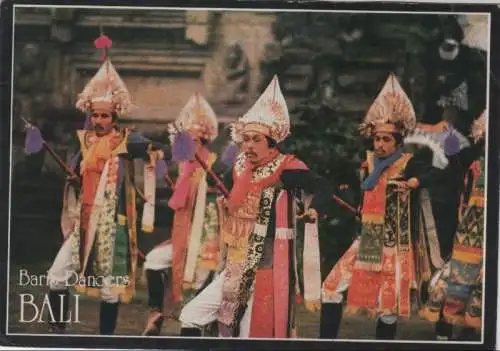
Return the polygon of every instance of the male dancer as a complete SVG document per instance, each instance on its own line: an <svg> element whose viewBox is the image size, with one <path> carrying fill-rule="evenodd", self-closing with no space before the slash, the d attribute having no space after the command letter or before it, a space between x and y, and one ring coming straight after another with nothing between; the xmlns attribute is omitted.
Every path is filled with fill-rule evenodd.
<svg viewBox="0 0 500 351"><path fill-rule="evenodd" d="M231 191L228 199L219 198L221 221L221 231L225 260L223 269L210 285L184 307L179 318L182 324L181 336L200 336L202 327L214 321L218 321L219 335L226 337L254 337L285 338L296 336L295 309L296 294L303 294L306 300L318 300L320 295L319 263L317 241L317 234L312 229L304 242L315 242L312 250L304 250L303 254L296 251L295 222L296 218L295 199L300 196L296 189L301 189L315 196L305 213L311 221L322 218L333 193L332 189L325 182L308 170L305 164L292 155L280 153L277 147L290 133L290 124L287 106L280 89L278 80L276 76L254 105L233 127L233 139L241 144L242 153L238 156L232 171ZM297 269L297 259L304 263L304 269L299 276Z"/></svg>
<svg viewBox="0 0 500 351"><path fill-rule="evenodd" d="M471 335L476 331L481 332L482 299L483 263L484 211L485 203L484 187L485 183L485 153L484 147L486 118L484 111L477 120L473 123L471 135L475 142L473 146L462 150L458 155L462 163L470 166L466 176L466 184L459 211L460 222L455 236L451 259L442 269L436 273L429 287L429 300L420 312L423 317L432 321L441 320L452 325L464 327L460 337L464 338ZM448 333L438 333L437 338L441 340L451 339L453 329L449 328Z"/></svg>
<svg viewBox="0 0 500 351"><path fill-rule="evenodd" d="M362 226L361 233L352 245L333 268L323 284L320 334L320 338L336 338L342 317L344 294L348 288L346 313L351 315L361 313L377 318L376 339L391 339L395 337L397 317L409 317L412 310L411 305L418 282L428 280L432 274L431 267L438 267L442 264L436 233L432 231L425 231L425 223L432 214L418 207L418 189L427 187L434 177L431 163L403 151L402 146L403 138L415 128L416 120L413 106L394 75L391 74L369 110L360 128L363 135L373 139L373 151L368 151L366 161L362 167L364 178L361 185L363 193L360 209Z"/></svg>
<svg viewBox="0 0 500 351"><path fill-rule="evenodd" d="M179 175L169 205L175 212L171 238L155 247L147 256L144 264L148 285L150 314L143 335L158 335L164 318L163 309L167 268L172 268L172 292L168 302L172 310L175 303L184 302L210 281L219 263L219 219L216 198L217 191L207 185L207 173L196 159L182 161L179 166ZM215 154L208 151L206 145L217 137L218 127L216 116L210 105L200 94L196 93L190 99L173 125L170 125L171 144L175 150L189 147L190 140L182 140L189 137L194 144L196 153L209 168L217 158ZM185 141L189 145L180 145ZM174 159L179 156L174 153Z"/></svg>
<svg viewBox="0 0 500 351"><path fill-rule="evenodd" d="M57 333L65 332L65 322L69 307L69 285L73 285L77 293L100 297L100 334L112 334L116 326L119 301L129 302L135 294L137 247L136 218L136 193L133 177L133 158L144 158L149 160L145 170L146 188L151 190L154 197L154 168L157 160L170 159L170 151L155 144L138 133L118 127L118 116L126 112L131 104L129 92L110 61L108 57L80 95L75 106L90 115L91 129L77 131L81 148L71 164L77 176L69 178L66 185L63 203L62 228L65 240L48 272L50 292L49 298L55 320L50 320L50 330ZM152 226L154 207L151 203L145 206L144 220ZM79 279L75 282L75 272Z"/></svg>

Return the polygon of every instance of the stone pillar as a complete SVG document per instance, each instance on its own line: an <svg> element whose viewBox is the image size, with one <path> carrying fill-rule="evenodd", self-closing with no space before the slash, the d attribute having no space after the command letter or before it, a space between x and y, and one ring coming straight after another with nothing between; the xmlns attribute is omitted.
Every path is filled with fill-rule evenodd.
<svg viewBox="0 0 500 351"><path fill-rule="evenodd" d="M269 45L276 42L273 31L273 27L275 19L275 14L270 13L238 12L225 12L220 16L215 33L214 55L206 67L204 73L204 82L209 102L224 104L251 104L259 95L258 89L261 76L260 63L266 56Z"/></svg>

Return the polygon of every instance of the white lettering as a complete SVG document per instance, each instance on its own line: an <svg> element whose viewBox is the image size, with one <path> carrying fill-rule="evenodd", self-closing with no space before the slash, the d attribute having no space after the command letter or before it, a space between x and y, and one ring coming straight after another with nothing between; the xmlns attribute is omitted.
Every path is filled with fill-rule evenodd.
<svg viewBox="0 0 500 351"><path fill-rule="evenodd" d="M44 313L43 313L46 307L48 308L50 318L50 322L57 322L53 313L52 307L50 303L49 296L48 294L45 294L43 301L42 306L39 313L39 318L38 323L44 323L43 318Z"/></svg>
<svg viewBox="0 0 500 351"><path fill-rule="evenodd" d="M26 269L23 269L19 270L19 286L26 286L30 284L30 278L27 270ZM27 280L24 280L25 279Z"/></svg>
<svg viewBox="0 0 500 351"><path fill-rule="evenodd" d="M21 303L20 308L20 318L19 322L24 323L30 323L34 321L38 317L39 311L37 306L33 303L34 301L34 296L31 294L20 294ZM27 304L33 307L35 311L33 318L30 320L25 320L25 304ZM28 300L24 299L28 296Z"/></svg>

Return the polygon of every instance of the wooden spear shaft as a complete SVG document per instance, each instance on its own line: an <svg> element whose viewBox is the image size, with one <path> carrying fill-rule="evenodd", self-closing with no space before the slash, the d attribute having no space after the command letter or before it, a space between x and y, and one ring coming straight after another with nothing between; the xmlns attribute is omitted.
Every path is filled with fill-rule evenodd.
<svg viewBox="0 0 500 351"><path fill-rule="evenodd" d="M215 181L216 185L223 194L225 198L229 198L229 192L218 176L211 170L208 166L201 158L195 150L194 156L195 158L202 167L212 178ZM181 133L179 129L175 123L173 123L174 128L176 129L177 133Z"/></svg>

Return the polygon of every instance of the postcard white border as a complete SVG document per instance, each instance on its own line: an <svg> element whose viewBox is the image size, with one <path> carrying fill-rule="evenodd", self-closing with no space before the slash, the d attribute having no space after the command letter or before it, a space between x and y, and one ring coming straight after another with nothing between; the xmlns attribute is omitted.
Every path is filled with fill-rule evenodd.
<svg viewBox="0 0 500 351"><path fill-rule="evenodd" d="M489 111L490 79L491 25L491 12L464 12L442 11L431 12L419 11L372 11L352 10L276 9L264 9L244 8L176 7L114 6L103 6L91 5L87 6L71 5L43 5L13 4L12 56L11 60L12 68L11 87L14 86L15 16L16 8L82 8L124 10L167 10L174 11L178 10L201 11L255 12L312 12L349 13L392 14L452 15L462 15L471 14L488 16L488 28L487 72L486 111ZM8 214L8 240L7 273L6 318L6 335L17 336L40 336L49 337L53 336L76 337L88 337L95 338L97 335L71 334L57 334L9 333L9 303L10 273L10 245L11 223L11 208L10 203L12 196L13 151L11 142L10 149L9 205ZM372 343L386 343L386 340L355 339L326 339L298 338L288 339L266 338L236 339L233 340L265 341L324 342L328 343L337 342ZM485 302L483 298L483 305L481 341L476 342L425 340L391 340L391 343L449 344L484 344L484 308ZM220 337L207 337L199 338L175 336L155 336L127 335L98 335L98 337L115 338L165 339L176 338L202 340L212 340L220 339ZM10 135L12 141L13 129L13 107L14 89L11 88L11 109L10 113L11 125ZM485 158L486 171L488 169L489 147L488 133L486 135ZM486 253L487 232L486 228L487 220L487 214L485 214L484 226L485 230L483 254ZM487 195L489 181L487 174L486 179L485 191ZM500 297L498 301L497 312L500 307ZM497 328L497 335L500 336L500 328ZM491 126L488 117L488 131ZM433 3L444 5L441 1ZM485 288L485 281L483 281L483 292ZM500 273L500 258L498 268ZM361 4L365 1L356 1ZM484 259L483 268L486 264ZM426 4L427 1L420 1ZM234 338L224 338L229 340Z"/></svg>

